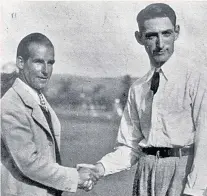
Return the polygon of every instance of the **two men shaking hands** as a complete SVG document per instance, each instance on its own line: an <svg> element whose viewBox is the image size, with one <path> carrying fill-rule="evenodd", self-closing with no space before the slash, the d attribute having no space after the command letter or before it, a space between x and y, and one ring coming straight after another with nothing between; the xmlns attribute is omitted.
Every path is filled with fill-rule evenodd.
<svg viewBox="0 0 207 196"><path fill-rule="evenodd" d="M207 147L206 143L207 139L207 92L206 71L190 66L193 62L183 61L174 55L174 43L178 38L180 27L176 22L176 15L174 11L169 5L162 3L155 3L149 5L138 13L137 19L139 30L135 32L136 39L145 49L149 57L151 68L145 76L137 80L130 88L128 98L118 133L117 140L118 145L115 151L106 155L94 165L90 164L78 164L76 168L62 166L59 155L61 126L55 112L42 94L42 90L46 87L51 77L55 60L55 52L53 44L45 35L38 33L33 33L23 38L19 44L17 49L16 64L19 70L19 75L12 86L1 99L1 163L2 195L7 196L60 196L62 191L75 192L79 188L90 191L101 177L128 169L137 162L137 170L134 180L132 196L171 196L186 195L201 196L206 195L207 169L206 159Z"/></svg>
<svg viewBox="0 0 207 196"><path fill-rule="evenodd" d="M104 168L102 164L100 163L94 164L96 165L90 164L86 164L82 163L77 165L77 169L79 173L79 188L86 190L84 191L89 191L93 189L94 186L101 177L104 176Z"/></svg>

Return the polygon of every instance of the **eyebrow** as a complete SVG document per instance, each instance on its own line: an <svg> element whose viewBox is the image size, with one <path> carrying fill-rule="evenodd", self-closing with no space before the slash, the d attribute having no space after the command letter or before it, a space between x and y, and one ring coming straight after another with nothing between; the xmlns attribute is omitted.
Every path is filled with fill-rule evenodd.
<svg viewBox="0 0 207 196"><path fill-rule="evenodd" d="M158 34L159 32L155 32L151 31L153 32L145 32L145 36L149 37L150 36L154 36ZM160 32L162 32L162 33L169 32L173 32L173 30L171 29L167 29Z"/></svg>
<svg viewBox="0 0 207 196"><path fill-rule="evenodd" d="M155 32L147 32L146 34L145 32L145 37L155 36L159 33Z"/></svg>
<svg viewBox="0 0 207 196"><path fill-rule="evenodd" d="M43 63L45 61L42 59L36 58L38 59L33 59L33 62L38 62Z"/></svg>
<svg viewBox="0 0 207 196"><path fill-rule="evenodd" d="M44 60L42 59L34 59L33 62L37 62L44 63ZM49 60L48 63L53 64L55 63L55 60Z"/></svg>
<svg viewBox="0 0 207 196"><path fill-rule="evenodd" d="M162 32L162 33L167 32L173 32L173 30L172 29L168 29L163 31Z"/></svg>

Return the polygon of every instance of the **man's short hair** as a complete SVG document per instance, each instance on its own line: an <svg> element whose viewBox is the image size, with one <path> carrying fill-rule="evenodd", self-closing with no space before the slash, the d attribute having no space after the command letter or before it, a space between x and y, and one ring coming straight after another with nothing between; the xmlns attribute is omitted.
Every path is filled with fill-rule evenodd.
<svg viewBox="0 0 207 196"><path fill-rule="evenodd" d="M33 33L31 34L30 34L23 38L20 42L17 49L17 57L20 56L26 61L26 59L27 61L30 55L29 52L29 46L31 43L35 43L38 44L43 45L54 48L54 47L51 41L44 35L40 33Z"/></svg>
<svg viewBox="0 0 207 196"><path fill-rule="evenodd" d="M142 31L143 29L144 22L147 20L155 18L168 17L174 26L176 25L176 16L175 12L169 5L162 3L154 3L149 5L139 12L137 16L137 21L139 26L139 30Z"/></svg>

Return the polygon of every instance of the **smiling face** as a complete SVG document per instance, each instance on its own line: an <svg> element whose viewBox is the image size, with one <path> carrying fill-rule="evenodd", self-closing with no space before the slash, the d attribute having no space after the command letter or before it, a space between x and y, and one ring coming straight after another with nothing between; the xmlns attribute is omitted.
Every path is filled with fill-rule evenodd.
<svg viewBox="0 0 207 196"><path fill-rule="evenodd" d="M174 43L178 36L179 32L179 26L174 26L171 21L168 17L162 17L160 18L155 18L147 20L144 22L143 27L140 33L139 43L140 43L145 46L145 49L148 54L149 57L151 62L155 67L159 67L161 66L170 58L174 51Z"/></svg>
<svg viewBox="0 0 207 196"><path fill-rule="evenodd" d="M32 43L28 46L29 58L25 61L21 56L17 57L18 61L17 59L18 66L20 69L20 76L23 81L27 84L34 89L38 91L42 90L47 84L52 74L53 69L53 65L55 61L54 58L54 48L50 46L42 44L36 43Z"/></svg>

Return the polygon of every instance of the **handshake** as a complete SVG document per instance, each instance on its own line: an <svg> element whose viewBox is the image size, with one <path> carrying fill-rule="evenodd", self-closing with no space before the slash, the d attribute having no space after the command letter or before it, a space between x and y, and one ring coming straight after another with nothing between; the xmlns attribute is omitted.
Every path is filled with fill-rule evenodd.
<svg viewBox="0 0 207 196"><path fill-rule="evenodd" d="M94 186L97 182L104 174L104 168L102 164L100 163L95 164L97 165L89 164L78 164L77 166L77 170L79 174L79 177L78 188L83 189L86 191L88 191L92 190Z"/></svg>

